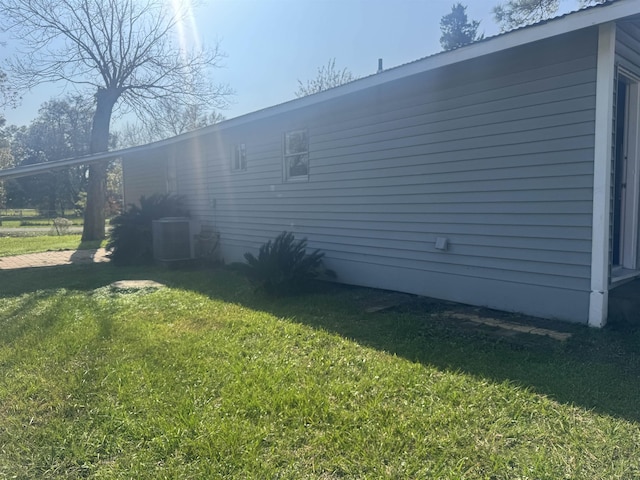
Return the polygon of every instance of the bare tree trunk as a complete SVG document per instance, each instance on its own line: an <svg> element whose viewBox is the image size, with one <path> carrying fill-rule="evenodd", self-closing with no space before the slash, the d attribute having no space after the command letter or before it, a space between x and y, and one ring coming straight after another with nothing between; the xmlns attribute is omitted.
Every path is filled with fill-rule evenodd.
<svg viewBox="0 0 640 480"><path fill-rule="evenodd" d="M101 240L105 238L105 217L104 208L106 184L106 164L103 162L94 164L89 167L89 176L87 188L87 200L85 208L82 241Z"/></svg>
<svg viewBox="0 0 640 480"><path fill-rule="evenodd" d="M84 221L82 241L101 240L105 238L105 212L106 190L106 176L108 161L90 164L88 172L87 199L84 215ZM108 151L108 147L111 113L120 93L118 89L99 89L96 95L96 110L94 115L91 135L90 154Z"/></svg>

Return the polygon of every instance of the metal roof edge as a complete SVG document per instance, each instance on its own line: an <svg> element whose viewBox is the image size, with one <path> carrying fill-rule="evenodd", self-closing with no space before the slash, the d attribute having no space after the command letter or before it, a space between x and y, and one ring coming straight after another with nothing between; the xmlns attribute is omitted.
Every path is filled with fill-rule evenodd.
<svg viewBox="0 0 640 480"><path fill-rule="evenodd" d="M59 160L26 165L4 169L0 169L0 180L5 180L27 176L46 172L52 170L78 165L85 165L102 161L113 160L121 157L126 154L130 154L139 151L148 149L149 144L139 146L99 153Z"/></svg>
<svg viewBox="0 0 640 480"><path fill-rule="evenodd" d="M237 126L245 123L313 105L406 77L476 58L559 35L617 20L640 13L640 2L636 0L613 0L606 3L599 4L554 18L506 32L453 50L441 52L359 79L337 87L252 112L174 137L150 144L149 147L161 146L190 139L214 131Z"/></svg>

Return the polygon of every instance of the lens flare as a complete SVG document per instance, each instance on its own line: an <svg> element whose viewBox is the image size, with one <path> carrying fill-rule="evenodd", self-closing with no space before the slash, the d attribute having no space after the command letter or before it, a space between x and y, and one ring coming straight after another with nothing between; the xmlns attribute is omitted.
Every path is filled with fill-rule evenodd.
<svg viewBox="0 0 640 480"><path fill-rule="evenodd" d="M194 13L193 5L191 0L171 0L171 3L176 23L178 39L181 51L185 53L192 49L199 50L201 47L197 24Z"/></svg>

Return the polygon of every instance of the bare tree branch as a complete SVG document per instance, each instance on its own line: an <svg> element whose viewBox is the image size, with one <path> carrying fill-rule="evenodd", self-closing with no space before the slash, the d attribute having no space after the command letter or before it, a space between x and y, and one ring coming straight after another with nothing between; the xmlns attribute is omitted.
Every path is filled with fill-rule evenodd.
<svg viewBox="0 0 640 480"><path fill-rule="evenodd" d="M224 56L217 45L210 49L187 51L172 44L172 38L177 26L188 18L187 2L173 2L169 5L163 0L2 0L0 7L0 27L10 32L21 45L19 53L10 63L13 84L20 89L29 89L39 84L61 81L92 88L95 97L96 105L91 138L91 152L96 153L108 149L110 122L114 108L121 106L136 111L141 118L158 112L159 104L170 100L176 108L193 106L208 109L224 107L231 92L228 86L211 84L208 73L214 68L219 67ZM98 239L104 237L104 215L100 214L104 200L105 167L93 164L90 169L89 186L83 240Z"/></svg>
<svg viewBox="0 0 640 480"><path fill-rule="evenodd" d="M335 66L335 58L329 60L327 64L318 68L316 77L304 83L298 79L298 88L295 93L296 97L302 97L316 93L345 84L356 79L351 72L346 67L341 70L337 70Z"/></svg>

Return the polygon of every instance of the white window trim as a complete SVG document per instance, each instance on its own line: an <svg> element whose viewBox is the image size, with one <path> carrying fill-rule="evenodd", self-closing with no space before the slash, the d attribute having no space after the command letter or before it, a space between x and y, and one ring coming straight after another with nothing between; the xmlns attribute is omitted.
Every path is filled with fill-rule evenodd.
<svg viewBox="0 0 640 480"><path fill-rule="evenodd" d="M295 130L286 131L283 136L283 177L285 182L305 182L309 180L310 163L309 148L309 137L307 129L297 129ZM301 175L291 176L289 175L288 158L295 155L299 155L302 153L306 153L307 159L307 175ZM306 134L307 141L306 150L305 152L298 152L290 154L287 153L287 136L302 133Z"/></svg>
<svg viewBox="0 0 640 480"><path fill-rule="evenodd" d="M231 153L231 171L236 173L243 172L247 170L246 143L239 143L233 145ZM236 168L236 155L239 149L244 153L244 165L241 160L239 168Z"/></svg>

